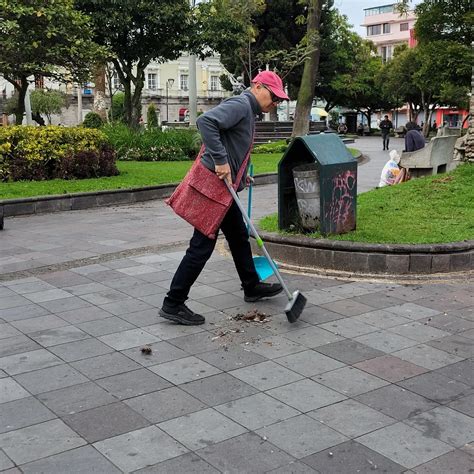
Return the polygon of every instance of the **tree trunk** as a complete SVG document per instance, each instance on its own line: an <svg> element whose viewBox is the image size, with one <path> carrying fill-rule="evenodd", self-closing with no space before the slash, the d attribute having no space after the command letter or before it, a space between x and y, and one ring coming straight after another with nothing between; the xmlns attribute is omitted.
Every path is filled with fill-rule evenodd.
<svg viewBox="0 0 474 474"><path fill-rule="evenodd" d="M105 66L102 62L96 65L94 72L94 81L95 85L94 94L94 98L93 111L99 115L105 121L107 117L106 102L106 87Z"/></svg>
<svg viewBox="0 0 474 474"><path fill-rule="evenodd" d="M309 132L309 120L316 83L316 79L318 74L320 51L320 38L319 29L322 5L322 0L309 0L306 35L308 40L308 48L312 49L311 53L305 61L297 102L292 133L292 137L304 135Z"/></svg>
<svg viewBox="0 0 474 474"><path fill-rule="evenodd" d="M432 107L427 110L424 110L424 120L423 129L422 131L425 138L427 138L429 134L430 130L430 126L431 120L435 106L434 104Z"/></svg>
<svg viewBox="0 0 474 474"><path fill-rule="evenodd" d="M132 98L132 121L129 125L134 128L138 127L142 115L141 96L144 85L144 80L145 76L144 73L144 69L137 66L137 75L134 81L134 90Z"/></svg>
<svg viewBox="0 0 474 474"><path fill-rule="evenodd" d="M15 125L21 125L23 121L23 117L25 113L25 99L27 91L29 84L26 76L22 76L19 78L20 84L17 81L7 77L5 77L15 88L18 95L18 101L15 114Z"/></svg>

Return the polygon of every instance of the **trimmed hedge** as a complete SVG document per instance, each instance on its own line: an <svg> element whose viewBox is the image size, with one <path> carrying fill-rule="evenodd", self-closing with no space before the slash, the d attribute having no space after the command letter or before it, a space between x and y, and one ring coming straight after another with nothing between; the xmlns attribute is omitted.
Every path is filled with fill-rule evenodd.
<svg viewBox="0 0 474 474"><path fill-rule="evenodd" d="M201 144L200 134L196 130L182 129L170 129L163 131L159 128L139 129L135 130L130 128L123 124L117 123L104 125L101 130L106 134L110 142L117 151L117 156L119 160L130 161L180 161L193 160L199 151Z"/></svg>
<svg viewBox="0 0 474 474"><path fill-rule="evenodd" d="M0 128L0 180L5 181L63 179L86 178L117 175L119 172L115 165L116 155L114 150L110 145L105 135L99 130L80 127L72 127L68 128L57 126L38 127L30 126L10 126Z"/></svg>

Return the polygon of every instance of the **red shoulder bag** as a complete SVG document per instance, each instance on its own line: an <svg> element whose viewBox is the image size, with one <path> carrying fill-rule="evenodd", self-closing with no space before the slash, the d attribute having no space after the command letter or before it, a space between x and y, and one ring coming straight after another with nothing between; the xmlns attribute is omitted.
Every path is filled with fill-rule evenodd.
<svg viewBox="0 0 474 474"><path fill-rule="evenodd" d="M181 217L209 238L215 239L219 228L226 214L232 203L232 197L223 181L215 173L204 166L200 160L205 148L203 145L192 167L173 193L170 198L165 201ZM236 191L241 180L249 159L250 149L240 169L233 186Z"/></svg>

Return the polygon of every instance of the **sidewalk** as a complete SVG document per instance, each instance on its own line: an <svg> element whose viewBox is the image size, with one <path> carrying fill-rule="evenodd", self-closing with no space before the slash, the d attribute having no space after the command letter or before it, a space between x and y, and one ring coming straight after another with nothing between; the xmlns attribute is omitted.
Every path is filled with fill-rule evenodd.
<svg viewBox="0 0 474 474"><path fill-rule="evenodd" d="M254 304L244 303L239 281L231 261L216 251L191 293L190 307L206 316L205 326L179 327L157 317L157 312L190 235L189 227L171 214L161 201L138 205L8 219L6 230L0 234L0 265L5 280L0 280L0 472L10 473L250 473L423 473L470 472L474 459L474 380L473 376L474 284L467 280L412 284L369 281L351 281L292 274L285 275L291 288L299 288L309 300L300 321L290 326L283 312L284 296ZM371 139L362 139L359 143L367 148L371 161L358 170L361 188L373 186L387 157ZM276 211L276 186L256 187L255 216ZM264 322L237 320L236 315L255 309L266 314ZM6 279L5 274L31 268L31 276ZM152 349L149 355L140 350L146 345Z"/></svg>

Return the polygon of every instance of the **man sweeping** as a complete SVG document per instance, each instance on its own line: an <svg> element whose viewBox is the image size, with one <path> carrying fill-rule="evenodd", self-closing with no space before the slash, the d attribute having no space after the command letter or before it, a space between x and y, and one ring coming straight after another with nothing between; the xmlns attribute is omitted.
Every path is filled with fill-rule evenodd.
<svg viewBox="0 0 474 474"><path fill-rule="evenodd" d="M283 100L289 100L283 89L282 79L273 71L262 71L253 79L251 88L238 96L229 98L197 119L197 123L205 149L201 157L201 162L206 168L215 172L218 178L233 184L252 146L256 115L269 112ZM192 286L199 276L215 247L216 239L210 238L195 228L190 244L174 276L159 313L161 317L185 325L197 325L205 323L205 318L189 309L185 304ZM278 283L271 284L260 282L253 262L247 229L238 206L233 202L225 215L220 227L228 243L243 288L245 301L252 302L279 294L283 287ZM246 173L244 172L240 183L236 183L238 192L245 187Z"/></svg>

